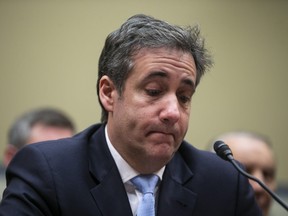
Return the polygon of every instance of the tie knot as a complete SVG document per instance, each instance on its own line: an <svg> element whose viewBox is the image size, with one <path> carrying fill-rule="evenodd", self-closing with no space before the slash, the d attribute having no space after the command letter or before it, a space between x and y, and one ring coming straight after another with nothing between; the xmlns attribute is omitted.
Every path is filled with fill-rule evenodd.
<svg viewBox="0 0 288 216"><path fill-rule="evenodd" d="M156 175L153 174L149 175L139 175L130 180L142 194L151 193L153 194L156 186L159 180L159 177Z"/></svg>

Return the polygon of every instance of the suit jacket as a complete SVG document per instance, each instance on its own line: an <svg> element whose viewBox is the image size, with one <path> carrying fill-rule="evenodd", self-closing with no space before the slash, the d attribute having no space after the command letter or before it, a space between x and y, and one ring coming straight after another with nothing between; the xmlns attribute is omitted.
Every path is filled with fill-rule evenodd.
<svg viewBox="0 0 288 216"><path fill-rule="evenodd" d="M99 124L91 127L71 138L45 142L29 145L21 150L14 158L7 169L6 175L8 186L4 192L0 207L0 216L40 215L51 216L111 216L116 215L133 216L126 192L116 165L110 153L105 139L104 126ZM252 189L247 180L236 171L229 162L224 161L212 153L198 150L184 141L171 161L167 164L159 190L157 209L157 216L241 216L254 216L261 215L255 201Z"/></svg>

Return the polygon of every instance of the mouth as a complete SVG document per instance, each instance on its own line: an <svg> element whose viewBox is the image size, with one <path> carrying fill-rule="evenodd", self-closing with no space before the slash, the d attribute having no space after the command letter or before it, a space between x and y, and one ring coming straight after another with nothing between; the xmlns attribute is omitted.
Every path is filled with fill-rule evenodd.
<svg viewBox="0 0 288 216"><path fill-rule="evenodd" d="M174 143L178 141L181 135L180 131L176 125L172 127L173 126L169 127L166 125L159 124L155 123L156 124L151 124L145 129L146 133L146 137L152 138L152 139L158 143Z"/></svg>
<svg viewBox="0 0 288 216"><path fill-rule="evenodd" d="M258 204L260 207L265 209L265 207L266 209L268 205L269 207L269 199L267 199L262 196L256 196L256 201L257 199Z"/></svg>
<svg viewBox="0 0 288 216"><path fill-rule="evenodd" d="M159 131L151 131L146 135L154 139L160 140L162 142L170 142L173 140L174 142L175 138L175 135L173 133L165 131L161 131L157 130ZM172 140L171 139L172 137Z"/></svg>

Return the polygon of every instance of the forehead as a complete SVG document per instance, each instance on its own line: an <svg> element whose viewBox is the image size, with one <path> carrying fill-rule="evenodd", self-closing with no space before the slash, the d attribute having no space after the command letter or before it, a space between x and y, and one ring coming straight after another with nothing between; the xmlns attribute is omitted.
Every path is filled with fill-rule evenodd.
<svg viewBox="0 0 288 216"><path fill-rule="evenodd" d="M28 140L28 143L32 143L37 142L48 140L52 140L69 137L73 135L73 131L71 129L67 128L60 127L56 126L49 126L41 124L36 124L32 127L30 136Z"/></svg>
<svg viewBox="0 0 288 216"><path fill-rule="evenodd" d="M232 151L235 158L241 162L245 164L252 163L254 164L274 166L275 164L274 157L273 153L271 149L267 144L260 140L252 138L246 137L242 137L234 138L236 137L232 138L226 138L225 141L228 144Z"/></svg>
<svg viewBox="0 0 288 216"><path fill-rule="evenodd" d="M157 60L161 61L161 58L164 58L168 60L179 62L180 64L185 62L187 65L194 68L195 67L195 63L193 58L191 54L190 53L181 51L182 50L175 49L169 48L171 49L165 48L143 48L134 54L133 59L135 64L139 63L139 60L143 61L143 59L147 59L147 61L153 61L157 62Z"/></svg>
<svg viewBox="0 0 288 216"><path fill-rule="evenodd" d="M155 69L162 70L168 69L174 71L180 71L188 75L191 75L196 78L196 68L194 60L190 53L175 49L159 48L143 48L133 56L133 60L134 64L133 69L142 69L151 70ZM140 72L143 73L143 71Z"/></svg>

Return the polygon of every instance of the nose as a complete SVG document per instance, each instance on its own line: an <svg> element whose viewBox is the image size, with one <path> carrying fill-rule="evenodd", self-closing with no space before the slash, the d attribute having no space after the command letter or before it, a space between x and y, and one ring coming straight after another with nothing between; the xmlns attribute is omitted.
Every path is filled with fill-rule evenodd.
<svg viewBox="0 0 288 216"><path fill-rule="evenodd" d="M265 190L256 182L252 180L249 180L250 183L253 189L256 194L263 193Z"/></svg>
<svg viewBox="0 0 288 216"><path fill-rule="evenodd" d="M263 173L259 170L255 171L251 174L262 182L266 184L265 179ZM264 190L258 183L254 181L250 181L251 184L255 192L259 192L262 191L260 192L264 191Z"/></svg>
<svg viewBox="0 0 288 216"><path fill-rule="evenodd" d="M163 103L163 107L160 114L160 120L166 124L168 124L172 125L176 123L179 120L180 116L180 109L178 101L176 96L169 96L171 97L167 97Z"/></svg>

